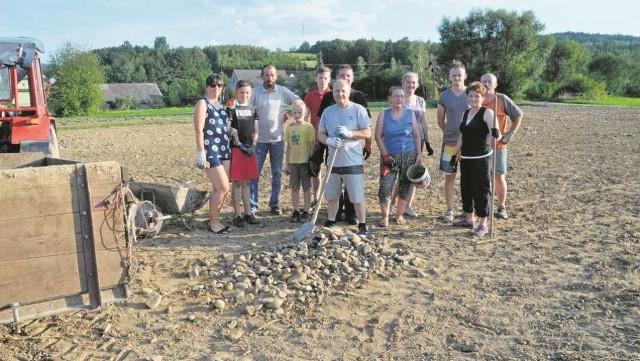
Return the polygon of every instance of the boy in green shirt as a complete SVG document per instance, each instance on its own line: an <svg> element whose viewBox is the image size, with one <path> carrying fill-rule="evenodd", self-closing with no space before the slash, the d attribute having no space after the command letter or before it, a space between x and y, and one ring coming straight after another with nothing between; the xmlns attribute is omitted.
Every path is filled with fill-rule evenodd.
<svg viewBox="0 0 640 361"><path fill-rule="evenodd" d="M295 100L292 105L291 116L286 127L284 140L286 145L285 160L286 167L285 172L290 175L289 185L292 193L291 196L294 210L290 218L291 222L297 222L308 219L311 199L311 175L307 172L308 160L312 153L315 141L315 128L309 123L304 120L306 109L305 101L299 100ZM302 186L304 197L304 206L300 212L300 187Z"/></svg>

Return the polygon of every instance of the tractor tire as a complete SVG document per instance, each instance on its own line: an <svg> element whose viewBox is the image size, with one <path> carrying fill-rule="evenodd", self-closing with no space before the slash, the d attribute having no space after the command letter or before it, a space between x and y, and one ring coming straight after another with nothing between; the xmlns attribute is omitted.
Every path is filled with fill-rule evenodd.
<svg viewBox="0 0 640 361"><path fill-rule="evenodd" d="M49 145L48 149L47 156L54 158L60 158L59 145L57 137L57 132L53 123L52 125L51 123L50 128Z"/></svg>

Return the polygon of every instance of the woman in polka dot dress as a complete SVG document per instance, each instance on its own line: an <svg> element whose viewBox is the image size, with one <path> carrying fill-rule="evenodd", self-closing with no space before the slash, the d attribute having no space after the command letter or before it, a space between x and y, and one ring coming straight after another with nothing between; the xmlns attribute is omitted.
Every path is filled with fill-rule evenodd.
<svg viewBox="0 0 640 361"><path fill-rule="evenodd" d="M204 97L196 103L194 113L194 122L197 152L196 165L199 169L204 169L212 185L209 203L209 231L218 234L229 233L229 226L222 224L219 219L220 211L225 198L230 189L228 175L231 156L228 117L223 106L219 101L224 85L222 78L215 73L207 77Z"/></svg>

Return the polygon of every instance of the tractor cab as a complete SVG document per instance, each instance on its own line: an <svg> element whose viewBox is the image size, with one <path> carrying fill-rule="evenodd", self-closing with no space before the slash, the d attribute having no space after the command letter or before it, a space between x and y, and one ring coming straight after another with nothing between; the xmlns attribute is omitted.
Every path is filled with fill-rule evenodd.
<svg viewBox="0 0 640 361"><path fill-rule="evenodd" d="M33 152L41 152L53 157L59 157L59 152L54 118L48 113L46 99L48 94L42 72L40 55L44 52L44 47L41 41L33 38L21 37L12 38L0 37L0 153Z"/></svg>

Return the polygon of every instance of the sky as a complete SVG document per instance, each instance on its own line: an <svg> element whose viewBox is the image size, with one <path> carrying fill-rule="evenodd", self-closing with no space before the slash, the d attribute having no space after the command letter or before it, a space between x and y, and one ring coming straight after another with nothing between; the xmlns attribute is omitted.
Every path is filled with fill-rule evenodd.
<svg viewBox="0 0 640 361"><path fill-rule="evenodd" d="M440 41L438 27L443 19L465 18L472 10L502 9L519 12L532 10L539 21L545 25L544 34L569 31L578 32L640 36L640 27L636 2L627 0L610 0L605 3L593 3L583 0L538 0L518 1L489 0L483 1L461 0L394 0L390 1L360 0L291 0L269 1L247 0L240 1L198 0L45 0L15 1L10 0L3 7L0 37L25 36L39 38L45 45L46 57L67 42L85 49L94 49L119 46L128 40L132 45L153 47L156 37L165 36L170 47L204 47L210 45L237 44L261 46L272 50L298 48L305 40L312 45L321 40L343 39L352 40L363 38L383 41L400 39Z"/></svg>

